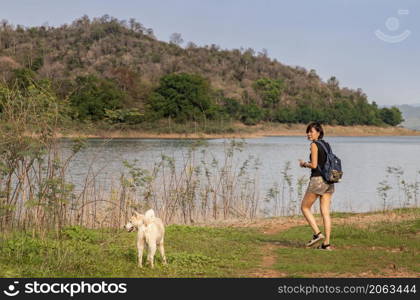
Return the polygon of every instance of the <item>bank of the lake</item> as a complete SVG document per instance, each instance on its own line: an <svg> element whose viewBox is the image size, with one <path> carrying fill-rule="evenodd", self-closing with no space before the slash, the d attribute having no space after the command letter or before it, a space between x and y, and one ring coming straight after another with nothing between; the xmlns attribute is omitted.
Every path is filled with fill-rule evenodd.
<svg viewBox="0 0 420 300"><path fill-rule="evenodd" d="M155 257L155 269L148 267L138 268L135 242L137 233L124 232L121 228L105 229L91 229L79 226L65 227L59 240L53 232L43 237L23 231L9 232L0 237L0 277L198 277L308 277L312 278L327 277L418 277L420 266L418 260L420 245L418 233L420 228L418 207L360 214L346 213L335 213L331 216L333 220L332 239L333 251L327 252L305 247L305 243L312 233L310 228L302 216L268 218L249 220L231 220L195 226L177 225L166 226L165 246L168 265L163 265L159 253ZM317 224L322 224L321 217L316 215Z"/></svg>
<svg viewBox="0 0 420 300"><path fill-rule="evenodd" d="M300 136L304 135L306 128L306 124L295 124L263 123L251 126L247 126L239 122L231 125L223 129L215 130L202 128L195 130L193 123L184 126L186 127L171 128L164 126L157 128L148 129L136 128L107 128L90 126L86 129L75 129L62 132L59 137L111 138L148 138L171 139L228 138L260 138L266 136ZM420 131L413 130L401 127L384 127L359 125L355 126L338 126L324 125L325 135L332 136L420 136Z"/></svg>

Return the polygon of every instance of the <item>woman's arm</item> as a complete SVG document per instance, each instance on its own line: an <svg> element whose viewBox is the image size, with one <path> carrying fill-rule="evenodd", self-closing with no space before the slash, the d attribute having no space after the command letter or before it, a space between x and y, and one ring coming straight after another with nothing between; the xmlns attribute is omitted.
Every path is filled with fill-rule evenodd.
<svg viewBox="0 0 420 300"><path fill-rule="evenodd" d="M314 142L312 143L311 144L311 160L309 163L305 163L304 166L312 169L316 169L318 164L318 148L315 142Z"/></svg>

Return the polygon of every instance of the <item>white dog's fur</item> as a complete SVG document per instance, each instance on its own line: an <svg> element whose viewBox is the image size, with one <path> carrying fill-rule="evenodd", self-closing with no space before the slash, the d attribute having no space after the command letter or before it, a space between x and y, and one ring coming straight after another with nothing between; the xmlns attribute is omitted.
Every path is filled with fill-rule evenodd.
<svg viewBox="0 0 420 300"><path fill-rule="evenodd" d="M158 247L164 263L167 264L164 249L164 236L165 230L164 225L161 219L156 217L153 210L149 209L144 215L137 212L131 217L129 221L124 227L130 232L137 227L138 231L137 239L138 255L138 263L139 267L142 267L142 258L144 245L145 241L148 246L148 255L147 259L153 269L154 265L154 257L157 247Z"/></svg>

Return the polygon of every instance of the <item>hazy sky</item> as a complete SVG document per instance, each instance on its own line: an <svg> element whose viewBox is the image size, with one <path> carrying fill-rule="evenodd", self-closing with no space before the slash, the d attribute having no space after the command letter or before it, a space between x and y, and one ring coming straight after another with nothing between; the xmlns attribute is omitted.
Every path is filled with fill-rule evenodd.
<svg viewBox="0 0 420 300"><path fill-rule="evenodd" d="M376 101L379 105L420 103L420 0L284 0L121 0L117 1L107 0L0 0L0 19L5 19L16 25L37 26L47 22L50 26L56 26L71 22L85 14L92 18L108 14L119 19L134 18L148 28L152 28L158 39L168 41L172 32L181 33L185 42L192 41L198 45L215 44L227 49L251 47L257 51L267 48L269 56L289 65L296 65L315 70L325 80L334 75L339 79L340 85L355 88L362 88L371 101ZM378 36L374 33L379 29Z"/></svg>

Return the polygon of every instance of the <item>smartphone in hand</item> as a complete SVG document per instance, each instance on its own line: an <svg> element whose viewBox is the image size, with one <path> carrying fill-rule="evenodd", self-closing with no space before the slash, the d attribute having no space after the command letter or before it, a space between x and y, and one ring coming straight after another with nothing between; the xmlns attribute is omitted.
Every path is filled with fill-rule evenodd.
<svg viewBox="0 0 420 300"><path fill-rule="evenodd" d="M306 163L301 159L299 159L299 163L300 167L302 167L303 169L304 165L302 164Z"/></svg>

